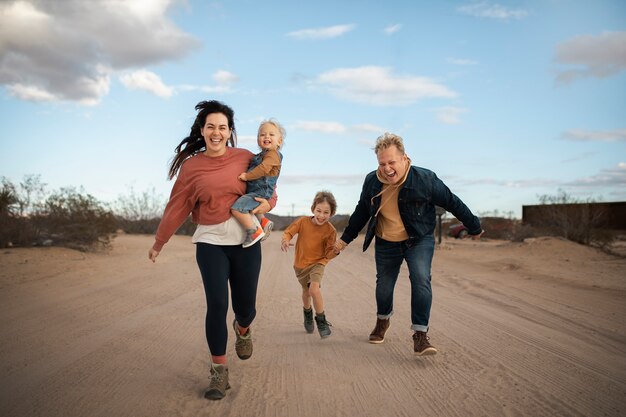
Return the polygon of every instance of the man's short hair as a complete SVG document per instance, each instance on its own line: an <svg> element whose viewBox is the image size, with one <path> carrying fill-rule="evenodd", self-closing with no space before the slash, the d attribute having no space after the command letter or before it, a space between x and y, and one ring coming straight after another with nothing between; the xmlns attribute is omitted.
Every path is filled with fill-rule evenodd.
<svg viewBox="0 0 626 417"><path fill-rule="evenodd" d="M386 132L377 138L374 150L377 155L381 151L385 150L391 146L396 146L399 152L404 155L405 151L403 141L401 137L392 133Z"/></svg>

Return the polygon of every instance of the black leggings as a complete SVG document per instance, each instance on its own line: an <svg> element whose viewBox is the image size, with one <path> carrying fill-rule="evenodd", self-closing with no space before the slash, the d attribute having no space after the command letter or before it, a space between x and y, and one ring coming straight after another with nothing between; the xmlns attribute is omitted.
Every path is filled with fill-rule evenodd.
<svg viewBox="0 0 626 417"><path fill-rule="evenodd" d="M228 327L226 321L228 306L228 281L230 284L231 296L234 314L237 321L241 327L248 327L256 316L256 299L257 287L261 265L261 243L257 243L245 249L241 245L231 246L221 246L204 243L196 243L196 258L202 277L205 292L207 308L205 323L206 338L211 354L215 356L225 355L228 335Z"/></svg>

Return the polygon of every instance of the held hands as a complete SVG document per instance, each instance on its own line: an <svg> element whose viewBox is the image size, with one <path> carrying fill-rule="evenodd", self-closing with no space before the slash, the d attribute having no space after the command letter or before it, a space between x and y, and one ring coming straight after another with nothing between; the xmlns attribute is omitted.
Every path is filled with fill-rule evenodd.
<svg viewBox="0 0 626 417"><path fill-rule="evenodd" d="M155 250L152 248L151 247L148 253L148 257L153 263L157 260L156 259L160 252Z"/></svg>
<svg viewBox="0 0 626 417"><path fill-rule="evenodd" d="M247 181L247 176L245 172L243 173L241 173L238 177L239 180L243 181Z"/></svg>
<svg viewBox="0 0 626 417"><path fill-rule="evenodd" d="M342 251L347 247L347 243L340 239L337 239L336 243L335 241L335 252L338 254Z"/></svg>
<svg viewBox="0 0 626 417"><path fill-rule="evenodd" d="M474 240L480 240L481 236L486 232L484 230L480 230L482 231L478 234L476 235L471 235L471 239Z"/></svg>

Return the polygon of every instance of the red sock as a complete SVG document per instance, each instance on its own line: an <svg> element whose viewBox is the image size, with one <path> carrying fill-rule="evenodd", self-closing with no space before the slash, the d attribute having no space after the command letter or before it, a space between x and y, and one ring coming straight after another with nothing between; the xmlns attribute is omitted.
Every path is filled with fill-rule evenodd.
<svg viewBox="0 0 626 417"><path fill-rule="evenodd" d="M212 355L212 362L216 364L219 364L226 365L227 362L226 355L222 355L218 356Z"/></svg>

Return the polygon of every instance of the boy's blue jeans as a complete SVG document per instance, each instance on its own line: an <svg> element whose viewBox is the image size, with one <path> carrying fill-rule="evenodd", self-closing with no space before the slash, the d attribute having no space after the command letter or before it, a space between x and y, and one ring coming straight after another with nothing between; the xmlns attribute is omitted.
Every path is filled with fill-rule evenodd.
<svg viewBox="0 0 626 417"><path fill-rule="evenodd" d="M376 289L377 317L381 319L388 319L393 313L393 298L394 290L402 262L406 261L408 267L411 286L411 311L412 329L425 332L428 330L429 317L432 303L431 272L432 259L434 254L434 236L430 234L418 239L411 239L400 242L388 242L377 236L375 243L375 259L377 272Z"/></svg>

